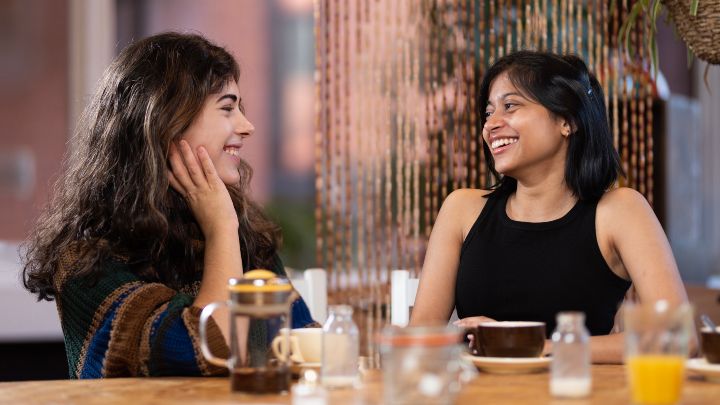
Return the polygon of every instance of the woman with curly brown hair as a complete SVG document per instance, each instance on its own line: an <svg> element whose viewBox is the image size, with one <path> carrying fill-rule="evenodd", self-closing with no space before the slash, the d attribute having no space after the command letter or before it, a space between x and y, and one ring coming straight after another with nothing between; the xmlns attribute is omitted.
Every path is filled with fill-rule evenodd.
<svg viewBox="0 0 720 405"><path fill-rule="evenodd" d="M206 362L199 353L198 317L201 309L210 302L227 299L227 280L252 268L267 268L284 275L277 253L280 241L280 230L247 195L252 169L239 155L244 141L255 129L245 117L237 83L240 74L238 64L226 50L197 35L163 33L128 45L107 69L92 100L81 117L52 200L28 241L26 262L23 272L25 286L41 299L56 300L63 328L71 378L148 375L207 375L227 372ZM228 313L217 312L209 331L210 346L216 354L227 353ZM303 327L313 322L302 299L293 304L293 327ZM254 334L244 326L252 341Z"/></svg>

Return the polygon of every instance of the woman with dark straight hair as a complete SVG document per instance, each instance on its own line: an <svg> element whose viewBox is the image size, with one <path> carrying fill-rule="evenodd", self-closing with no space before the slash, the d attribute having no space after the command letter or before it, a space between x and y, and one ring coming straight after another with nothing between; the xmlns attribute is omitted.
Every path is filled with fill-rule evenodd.
<svg viewBox="0 0 720 405"><path fill-rule="evenodd" d="M498 181L490 190L456 190L449 195L442 206L431 234L411 323L417 324L447 320L455 307L460 318L457 325L471 327L488 320L545 321L548 335L555 327L555 316L559 311L584 311L591 338L592 359L596 362L622 362L622 333L611 334L617 310L632 282L641 301L667 300L674 304L688 301L668 241L651 208L643 196L631 188L612 188L621 170L617 152L614 148L601 86L579 57L521 50L501 58L487 72L480 87L479 101L484 151L488 169Z"/></svg>
<svg viewBox="0 0 720 405"><path fill-rule="evenodd" d="M63 173L55 187L53 199L38 222L27 244L27 256L23 273L25 286L41 299L56 300L64 335L71 378L150 375L208 375L228 372L208 363L200 354L198 326L200 310L210 302L228 299L227 280L253 268L267 268L283 276L284 268L277 255L280 242L280 230L247 195L252 169L239 155L244 142L254 131L253 125L246 119L237 83L241 71L229 52L198 35L164 33L137 41L125 48L105 72L95 93L80 120L70 146ZM229 331L228 312L217 312L208 329L209 345L214 353L227 356ZM313 323L305 303L300 299L293 304L293 328ZM245 324L238 333L250 333L248 339L259 339Z"/></svg>

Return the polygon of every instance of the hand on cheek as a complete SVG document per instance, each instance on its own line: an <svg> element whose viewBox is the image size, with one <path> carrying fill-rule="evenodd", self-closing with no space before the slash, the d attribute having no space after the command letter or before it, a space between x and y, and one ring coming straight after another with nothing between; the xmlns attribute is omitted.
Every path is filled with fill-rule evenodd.
<svg viewBox="0 0 720 405"><path fill-rule="evenodd" d="M218 175L206 149L201 146L197 148L197 154L193 152L190 146L185 140L181 140L177 146L171 144L169 157L170 165L168 176L171 187L183 195L188 203L206 238L213 235L217 232L237 231L238 222L235 210L227 188Z"/></svg>

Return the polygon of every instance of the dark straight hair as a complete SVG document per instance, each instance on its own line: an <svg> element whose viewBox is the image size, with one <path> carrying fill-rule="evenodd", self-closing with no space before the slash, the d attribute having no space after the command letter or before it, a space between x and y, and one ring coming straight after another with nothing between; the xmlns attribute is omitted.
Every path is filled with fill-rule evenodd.
<svg viewBox="0 0 720 405"><path fill-rule="evenodd" d="M531 51L518 51L501 58L489 68L482 81L479 95L480 123L482 128L486 121L484 110L488 103L490 88L494 80L503 73L507 73L510 80L525 96L547 108L553 115L569 121L574 132L570 135L565 170L565 181L575 196L582 200L598 200L616 180L619 174L624 176L618 154L613 145L602 88L594 75L589 72L585 63L578 56ZM487 168L497 181L491 188L490 195L511 193L517 189L517 180L508 176L501 176L495 169L493 157L487 144L482 142Z"/></svg>

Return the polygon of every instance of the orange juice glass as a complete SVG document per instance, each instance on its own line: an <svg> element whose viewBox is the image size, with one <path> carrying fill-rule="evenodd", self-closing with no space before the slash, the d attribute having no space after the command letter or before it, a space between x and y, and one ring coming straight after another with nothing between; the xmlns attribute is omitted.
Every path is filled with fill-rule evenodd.
<svg viewBox="0 0 720 405"><path fill-rule="evenodd" d="M637 404L643 404L670 405L678 403L680 399L684 374L685 357L677 355L650 355L636 355L628 358L627 362L633 402Z"/></svg>
<svg viewBox="0 0 720 405"><path fill-rule="evenodd" d="M684 377L684 368L693 331L692 320L692 309L688 304L672 305L665 301L659 301L651 304L630 304L623 307L623 316L625 332L625 358L629 383L633 403L644 405L672 405L680 402Z"/></svg>

